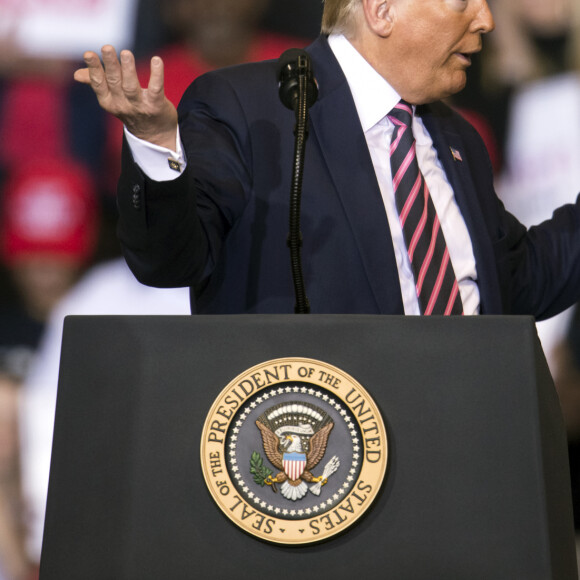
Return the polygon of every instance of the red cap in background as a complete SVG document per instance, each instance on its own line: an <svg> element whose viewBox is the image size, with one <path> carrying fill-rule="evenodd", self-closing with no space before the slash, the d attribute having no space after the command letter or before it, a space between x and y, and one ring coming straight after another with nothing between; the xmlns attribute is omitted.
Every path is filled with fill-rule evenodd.
<svg viewBox="0 0 580 580"><path fill-rule="evenodd" d="M48 160L37 160L23 164L14 170L7 178L4 189L0 193L0 253L4 262L10 265L29 257L48 256L80 264L86 263L92 256L95 250L98 226L98 213L95 186L89 171L76 162L68 159L52 159Z"/></svg>

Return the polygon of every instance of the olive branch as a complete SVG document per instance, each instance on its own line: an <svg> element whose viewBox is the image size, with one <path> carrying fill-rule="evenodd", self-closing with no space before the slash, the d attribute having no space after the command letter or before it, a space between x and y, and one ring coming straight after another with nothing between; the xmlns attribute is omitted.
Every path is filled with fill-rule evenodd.
<svg viewBox="0 0 580 580"><path fill-rule="evenodd" d="M264 465L263 460L261 456L258 452L254 451L251 456L250 463L250 472L253 476L255 482L263 487L265 484L265 480L273 473L270 469Z"/></svg>

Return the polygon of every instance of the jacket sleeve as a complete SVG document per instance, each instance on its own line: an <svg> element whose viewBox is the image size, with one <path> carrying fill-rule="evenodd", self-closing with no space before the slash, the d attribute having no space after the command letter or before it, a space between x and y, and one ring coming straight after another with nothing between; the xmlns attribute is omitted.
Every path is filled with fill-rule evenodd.
<svg viewBox="0 0 580 580"><path fill-rule="evenodd" d="M118 234L124 256L132 272L142 284L159 287L195 286L202 283L210 274L217 260L224 240L245 206L250 193L251 181L240 135L244 133L244 116L233 90L218 74L201 78L188 89L179 107L180 131L187 161L186 167L178 178L172 181L157 182L148 178L135 162L127 142L123 146L121 175L118 183L117 200L119 213Z"/></svg>
<svg viewBox="0 0 580 580"><path fill-rule="evenodd" d="M491 252L490 257L494 261L501 298L501 308L487 313L531 315L540 320L556 315L580 300L580 201L563 206L555 211L551 219L528 229L521 224L516 217L507 211L495 192L493 174L485 145L477 132L462 119L455 118L466 141L469 160L474 172L473 181L477 194L479 214L475 219L480 221L477 232L485 231L489 240L479 246ZM494 285L493 276L487 277Z"/></svg>
<svg viewBox="0 0 580 580"><path fill-rule="evenodd" d="M511 314L532 314L539 320L550 318L574 304L580 300L580 195L575 204L568 204L557 209L551 219L526 230L512 215L505 211L504 220L506 227L506 264L510 274L511 296Z"/></svg>

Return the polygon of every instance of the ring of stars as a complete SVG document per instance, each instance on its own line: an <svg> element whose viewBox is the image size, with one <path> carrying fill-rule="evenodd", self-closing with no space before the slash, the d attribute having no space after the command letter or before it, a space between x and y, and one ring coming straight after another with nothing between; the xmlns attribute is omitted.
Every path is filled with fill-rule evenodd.
<svg viewBox="0 0 580 580"><path fill-rule="evenodd" d="M261 394L241 409L240 414L231 432L228 449L229 461L229 467L238 486L255 506L276 516L285 517L299 517L316 515L325 512L332 507L346 495L353 487L360 465L362 456L361 452L359 434L348 411L341 402L324 392L310 387L296 385L274 388ZM340 488L329 498L314 506L302 509L290 509L274 506L255 494L245 482L238 464L236 453L238 437L241 428L249 416L259 405L278 396L293 393L307 394L319 398L339 413L349 430L352 444L352 459L348 474Z"/></svg>

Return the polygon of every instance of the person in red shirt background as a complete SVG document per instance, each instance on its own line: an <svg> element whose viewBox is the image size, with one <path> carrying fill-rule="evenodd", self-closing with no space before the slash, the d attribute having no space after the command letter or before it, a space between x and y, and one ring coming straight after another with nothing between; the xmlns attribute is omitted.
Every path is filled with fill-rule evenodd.
<svg viewBox="0 0 580 580"><path fill-rule="evenodd" d="M197 77L214 69L237 64L278 58L288 48L303 48L311 40L265 30L261 25L266 15L269 5L268 0L167 0L160 5L162 20L172 40L156 52L165 64L165 94L176 106L190 83ZM120 168L122 136L122 125L116 118L110 117L109 121L107 166L116 168L109 173L112 180L106 189L114 193ZM138 74L144 86L149 76L150 58L143 58L138 65Z"/></svg>

